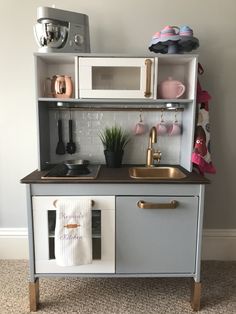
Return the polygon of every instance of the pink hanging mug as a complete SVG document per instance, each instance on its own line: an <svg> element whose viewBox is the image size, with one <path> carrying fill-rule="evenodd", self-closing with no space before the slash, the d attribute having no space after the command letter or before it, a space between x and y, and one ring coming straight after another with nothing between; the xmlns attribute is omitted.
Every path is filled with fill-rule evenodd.
<svg viewBox="0 0 236 314"><path fill-rule="evenodd" d="M171 136L180 135L182 131L182 127L180 123L178 122L177 117L177 111L175 114L175 120L171 126L170 126L168 130L168 134Z"/></svg>
<svg viewBox="0 0 236 314"><path fill-rule="evenodd" d="M171 136L180 135L182 130L181 124L176 121L170 126L170 127L168 131L168 134Z"/></svg>
<svg viewBox="0 0 236 314"><path fill-rule="evenodd" d="M160 124L159 122L156 126L157 134L159 135L163 135L167 134L168 130L167 125L164 120L163 117L163 111L161 115L161 119Z"/></svg>
<svg viewBox="0 0 236 314"><path fill-rule="evenodd" d="M146 133L147 129L147 127L143 122L141 114L140 113L140 118L139 122L135 125L134 131L135 135L141 135Z"/></svg>

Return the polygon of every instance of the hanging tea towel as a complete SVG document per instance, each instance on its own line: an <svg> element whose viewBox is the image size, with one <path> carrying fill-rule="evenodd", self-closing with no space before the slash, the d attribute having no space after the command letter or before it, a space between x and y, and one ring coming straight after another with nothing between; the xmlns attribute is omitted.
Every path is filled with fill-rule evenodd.
<svg viewBox="0 0 236 314"><path fill-rule="evenodd" d="M202 90L199 80L198 79L197 88L197 107L198 117L197 124L195 132L195 138L194 149L192 155L192 162L196 165L199 170L200 174L209 173L214 173L216 172L215 168L212 163L210 151L210 135L209 112L209 102L211 98L207 91ZM202 67L199 63L199 74L202 74L204 72Z"/></svg>
<svg viewBox="0 0 236 314"><path fill-rule="evenodd" d="M56 263L60 266L70 266L87 264L92 263L92 225L91 218L92 220L91 209L91 199L78 199L63 199L57 200L55 205L57 209L56 214L55 241L55 253Z"/></svg>

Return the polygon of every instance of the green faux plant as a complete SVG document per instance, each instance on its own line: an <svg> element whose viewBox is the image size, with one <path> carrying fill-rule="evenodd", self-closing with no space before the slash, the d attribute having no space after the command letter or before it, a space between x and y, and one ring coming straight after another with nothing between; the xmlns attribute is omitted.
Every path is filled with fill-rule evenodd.
<svg viewBox="0 0 236 314"><path fill-rule="evenodd" d="M128 133L123 130L121 129L123 128L116 126L112 126L114 127L106 127L103 131L99 133L99 136L102 142L105 151L118 152L122 152L129 141L130 140L129 135Z"/></svg>

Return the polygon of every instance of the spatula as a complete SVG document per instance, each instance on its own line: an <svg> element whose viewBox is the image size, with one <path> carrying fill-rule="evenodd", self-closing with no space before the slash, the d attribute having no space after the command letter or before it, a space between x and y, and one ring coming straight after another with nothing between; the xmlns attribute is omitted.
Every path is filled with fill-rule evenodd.
<svg viewBox="0 0 236 314"><path fill-rule="evenodd" d="M69 121L69 142L67 143L66 150L69 154L74 154L76 150L76 146L74 142L73 141L73 122L71 118Z"/></svg>
<svg viewBox="0 0 236 314"><path fill-rule="evenodd" d="M65 154L65 146L62 139L62 121L63 120L59 119L57 124L58 126L58 141L56 149L56 154L61 155Z"/></svg>

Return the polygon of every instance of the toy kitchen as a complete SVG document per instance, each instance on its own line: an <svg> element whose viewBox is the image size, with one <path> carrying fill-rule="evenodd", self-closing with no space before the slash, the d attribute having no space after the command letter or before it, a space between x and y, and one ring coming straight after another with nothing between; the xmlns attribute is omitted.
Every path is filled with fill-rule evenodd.
<svg viewBox="0 0 236 314"><path fill-rule="evenodd" d="M161 52L144 55L122 55L90 53L88 19L85 15L49 8L38 8L38 24L34 31L39 44L39 52L34 54L36 78L36 103L38 123L38 169L22 179L21 183L26 184L27 196L30 268L29 289L30 311L37 311L39 303L39 279L46 276L135 277L187 277L192 279L192 289L191 306L194 311L200 310L201 281L200 276L201 246L205 185L210 182L203 176L193 170L191 158L193 150L196 112L196 99L198 56L193 54L170 52L168 46L159 42L156 34L151 45ZM123 130L129 135L124 151L122 164L114 167L105 162L103 141L101 135L105 128L118 131ZM186 47L186 39L181 47Z"/></svg>

